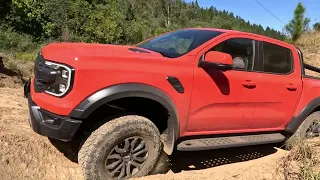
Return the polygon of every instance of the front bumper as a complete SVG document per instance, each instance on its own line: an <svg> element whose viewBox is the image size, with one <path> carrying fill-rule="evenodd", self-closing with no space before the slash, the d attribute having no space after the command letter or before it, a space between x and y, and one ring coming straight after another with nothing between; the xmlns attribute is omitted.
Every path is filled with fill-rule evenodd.
<svg viewBox="0 0 320 180"><path fill-rule="evenodd" d="M60 140L64 141L68 141L72 140L73 137L80 126L82 122L83 121L75 120L65 116L61 116L47 111L38 106L32 99L31 97L30 90L30 80L25 83L24 88L24 94L27 99L28 99L29 117L29 124L32 129L37 133L41 135Z"/></svg>

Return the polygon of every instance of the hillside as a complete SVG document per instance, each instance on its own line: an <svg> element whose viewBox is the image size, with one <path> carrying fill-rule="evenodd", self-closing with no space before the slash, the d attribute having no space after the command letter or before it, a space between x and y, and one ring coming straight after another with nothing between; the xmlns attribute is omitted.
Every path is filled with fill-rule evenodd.
<svg viewBox="0 0 320 180"><path fill-rule="evenodd" d="M264 28L259 24L253 24L234 14L225 10L218 10L212 6L208 8L200 7L197 1L188 3L183 0L120 0L101 1L99 0L60 0L42 1L36 0L32 1L26 0L15 0L0 4L0 10L5 9L0 12L0 30L2 25L5 29L10 28L14 31L24 35L39 43L50 40L57 41L77 41L124 44L134 44L151 37L170 30L188 27L211 27L229 29L252 32L283 40L286 38L284 34L269 27ZM0 50L2 44L10 47L9 43L0 42ZM0 32L0 38L3 36Z"/></svg>
<svg viewBox="0 0 320 180"><path fill-rule="evenodd" d="M295 44L298 47L302 50L304 58L304 62L306 62L306 63L320 68L320 32L310 32L306 33L299 38ZM307 70L306 69L306 74L320 77L320 73L311 72Z"/></svg>

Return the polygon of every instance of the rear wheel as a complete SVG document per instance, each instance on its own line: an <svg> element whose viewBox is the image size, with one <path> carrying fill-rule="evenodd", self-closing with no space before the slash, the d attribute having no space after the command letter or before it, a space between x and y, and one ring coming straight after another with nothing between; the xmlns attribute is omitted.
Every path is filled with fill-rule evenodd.
<svg viewBox="0 0 320 180"><path fill-rule="evenodd" d="M319 137L320 133L319 129L320 127L320 112L316 111L318 112L314 112L307 117L299 127L295 133L287 140L285 144L286 148L291 149L297 141L302 140L306 140L311 139L317 137Z"/></svg>
<svg viewBox="0 0 320 180"><path fill-rule="evenodd" d="M162 149L162 144L160 140L160 133L156 126L149 120L140 116L131 115L129 116L124 116L113 120L106 123L93 132L84 143L79 152L79 162L83 170L85 179L125 179L133 177L140 177L148 175L154 168L157 162Z"/></svg>

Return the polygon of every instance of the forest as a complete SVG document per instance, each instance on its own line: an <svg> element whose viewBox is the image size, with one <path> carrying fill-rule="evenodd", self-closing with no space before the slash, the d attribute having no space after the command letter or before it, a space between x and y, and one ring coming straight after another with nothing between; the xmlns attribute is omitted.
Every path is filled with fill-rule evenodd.
<svg viewBox="0 0 320 180"><path fill-rule="evenodd" d="M135 44L147 38L172 30L189 27L210 27L237 30L256 33L285 41L286 36L282 33L268 27L264 29L260 24L253 24L230 12L223 10L218 10L213 6L206 8L200 7L197 1L188 3L183 0L52 0L48 1L42 0L10 0L0 3L0 39L4 40L0 44L0 49L7 49L14 46L21 46L22 50L27 47L21 43L15 44L16 41L30 41L38 44L49 41L93 42L102 43L127 44Z"/></svg>

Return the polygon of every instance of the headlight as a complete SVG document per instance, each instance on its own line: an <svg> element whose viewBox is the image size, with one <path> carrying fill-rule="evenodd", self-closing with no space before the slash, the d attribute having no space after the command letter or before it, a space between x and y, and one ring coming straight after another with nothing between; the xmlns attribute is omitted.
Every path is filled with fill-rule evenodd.
<svg viewBox="0 0 320 180"><path fill-rule="evenodd" d="M69 67L65 65L48 61L45 61L45 66L50 68L54 70L50 72L53 75L55 75L55 80L52 84L48 85L46 85L45 92L52 95L57 96L59 97L64 95L68 92L71 87L71 81L73 78L73 70Z"/></svg>

